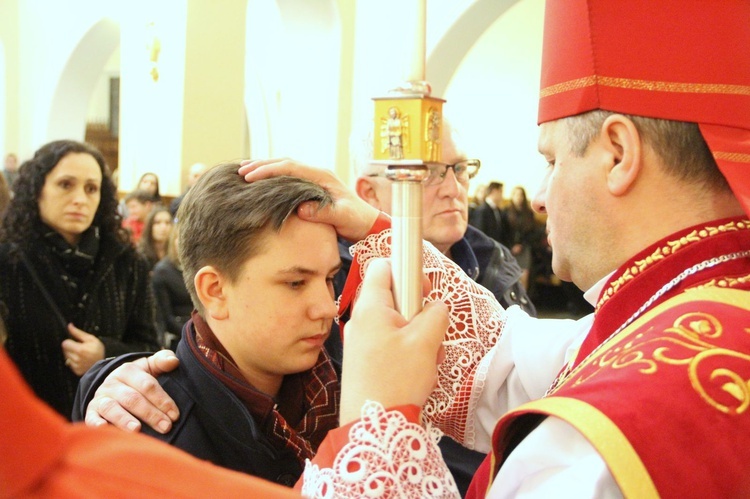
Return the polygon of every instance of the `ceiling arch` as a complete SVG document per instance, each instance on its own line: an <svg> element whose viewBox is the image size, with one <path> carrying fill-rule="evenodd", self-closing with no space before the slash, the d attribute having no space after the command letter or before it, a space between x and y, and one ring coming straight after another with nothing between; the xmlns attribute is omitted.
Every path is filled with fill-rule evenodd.
<svg viewBox="0 0 750 499"><path fill-rule="evenodd" d="M444 96L451 79L471 48L488 28L511 7L520 0L477 0L466 9L435 46L427 59L427 71L433 95Z"/></svg>
<svg viewBox="0 0 750 499"><path fill-rule="evenodd" d="M100 75L108 60L120 43L120 28L118 23L108 18L103 18L91 27L89 31L83 36L66 63L54 93L50 110L47 133L47 141L64 138L84 140L87 113L89 101Z"/></svg>

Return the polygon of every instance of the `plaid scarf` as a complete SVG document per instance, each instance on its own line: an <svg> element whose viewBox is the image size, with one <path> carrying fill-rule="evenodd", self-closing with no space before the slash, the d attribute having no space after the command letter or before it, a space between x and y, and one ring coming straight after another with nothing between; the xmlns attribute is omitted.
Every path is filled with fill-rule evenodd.
<svg viewBox="0 0 750 499"><path fill-rule="evenodd" d="M190 349L212 374L241 400L277 448L292 450L303 467L306 459L312 459L318 447L328 432L338 426L338 419L340 388L339 382L328 354L322 349L316 365L309 370L301 373L286 375L276 400L251 386L240 372L232 358L217 339L208 325L197 313L193 312L190 331L195 331L195 336L187 334Z"/></svg>

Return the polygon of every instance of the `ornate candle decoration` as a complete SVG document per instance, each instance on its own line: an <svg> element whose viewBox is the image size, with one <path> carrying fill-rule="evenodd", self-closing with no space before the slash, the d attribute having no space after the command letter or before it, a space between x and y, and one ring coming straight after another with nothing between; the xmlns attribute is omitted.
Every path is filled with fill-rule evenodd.
<svg viewBox="0 0 750 499"><path fill-rule="evenodd" d="M390 91L387 96L375 98L374 162L386 165L386 176L393 182L392 203L392 265L395 306L406 319L411 319L422 307L422 213L423 181L428 176L430 163L438 163L442 161L441 136L443 99L432 97L430 86L425 80L425 0L412 0L408 5L415 8L416 39L413 47L406 47L404 52L410 54L410 62L405 73L406 81L403 85Z"/></svg>

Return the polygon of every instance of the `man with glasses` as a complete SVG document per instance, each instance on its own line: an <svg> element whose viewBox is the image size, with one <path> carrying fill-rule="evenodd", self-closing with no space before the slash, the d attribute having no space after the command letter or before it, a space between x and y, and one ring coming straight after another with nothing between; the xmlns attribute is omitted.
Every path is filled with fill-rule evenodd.
<svg viewBox="0 0 750 499"><path fill-rule="evenodd" d="M469 182L479 171L481 164L479 159L468 159L457 145L450 123L443 121L441 142L443 163L429 165L429 174L423 183L422 224L423 238L456 263L470 277L493 293L500 304L505 308L518 305L531 316L536 316L536 310L520 281L522 270L509 249L468 224L468 196ZM386 165L372 163L369 158L356 160L359 174L355 182L355 190L358 196L377 209L386 213L391 214L392 181L385 177ZM441 451L461 493L465 493L473 475L485 455L467 449L447 437L440 441ZM337 295L341 294L353 259L349 251L350 244L339 237L339 248L342 261L342 270L334 277ZM335 323L326 345L333 359L341 360L343 346ZM369 156L372 150L371 142L365 141L364 148Z"/></svg>
<svg viewBox="0 0 750 499"><path fill-rule="evenodd" d="M472 278L491 291L505 308L518 305L533 317L537 312L519 282L521 270L508 248L494 241L475 228L468 225L468 194L469 182L479 171L481 164L478 159L467 159L464 153L457 147L450 124L444 120L441 139L443 163L430 166L430 174L423 184L423 208L422 219L423 237L456 263ZM360 174L355 183L355 192L369 204L386 213L391 212L392 183L385 176L385 165L372 163L368 160L359 166ZM337 278L342 285L346 277L342 271ZM351 258L347 250L341 257L350 262Z"/></svg>

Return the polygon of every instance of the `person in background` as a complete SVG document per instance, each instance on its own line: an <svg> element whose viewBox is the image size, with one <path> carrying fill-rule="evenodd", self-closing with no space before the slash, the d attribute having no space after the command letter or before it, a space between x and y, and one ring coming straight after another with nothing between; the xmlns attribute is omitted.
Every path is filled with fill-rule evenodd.
<svg viewBox="0 0 750 499"><path fill-rule="evenodd" d="M159 185L159 180L157 174L149 172L143 174L136 185L136 187L130 192L141 191L148 192L151 196L154 206L159 206L162 202ZM125 198L127 197L126 195L119 204L118 209L123 219L127 219L130 214ZM115 173L119 174L119 170ZM113 177L113 181L117 180Z"/></svg>
<svg viewBox="0 0 750 499"><path fill-rule="evenodd" d="M189 319L193 308L193 304L183 278L182 267L179 256L179 233L178 224L175 224L171 231L166 255L154 267L152 275L152 284L156 301L156 309L158 329L162 335L162 345L166 348L175 349L180 338L183 326Z"/></svg>
<svg viewBox="0 0 750 499"><path fill-rule="evenodd" d="M148 172L142 175L135 190L143 190L149 192L155 205L161 204L162 200L160 192L158 175L156 173Z"/></svg>
<svg viewBox="0 0 750 499"><path fill-rule="evenodd" d="M0 299L7 307L8 352L36 393L62 415L69 418L79 378L99 359L132 351L154 350L158 348L154 315L154 305L147 264L129 244L127 234L121 227L114 187L109 179L109 172L99 151L87 144L66 140L44 144L20 169L15 195L9 206L0 231Z"/></svg>
<svg viewBox="0 0 750 499"><path fill-rule="evenodd" d="M172 217L167 208L159 205L151 210L146 219L140 240L137 246L138 251L147 259L152 269L159 261L167 255L170 236L173 226Z"/></svg>
<svg viewBox="0 0 750 499"><path fill-rule="evenodd" d="M505 210L511 242L511 250L523 271L521 278L521 283L528 292L529 286L530 270L532 266L532 251L537 235L537 226L534 213L527 199L525 188L516 185L511 192L510 202Z"/></svg>
<svg viewBox="0 0 750 499"><path fill-rule="evenodd" d="M487 184L481 184L476 187L473 195L469 199L469 203L468 214L469 224L473 225L473 221L475 218L475 212L477 207L483 204L486 196Z"/></svg>
<svg viewBox="0 0 750 499"><path fill-rule="evenodd" d="M311 458L327 432L338 424L339 381L328 355L323 347L336 313L332 280L341 265L334 228L327 225L303 222L294 214L299 205L310 200L324 205L331 199L326 191L313 183L290 177L249 184L237 174L239 163L220 164L201 177L186 196L178 212L180 259L186 284L196 310L185 327L176 352L181 367L158 381L176 401L182 419L166 434L151 432L154 436L212 462L290 486L300 477L306 459ZM74 419L81 418L96 382L133 356L127 356L99 364L82 381ZM299 251L313 243L315 251Z"/></svg>
<svg viewBox="0 0 750 499"><path fill-rule="evenodd" d="M18 176L19 170L18 158L16 154L12 153L8 153L4 159L4 168L2 173L6 180L9 188L13 191L13 184L15 180Z"/></svg>
<svg viewBox="0 0 750 499"><path fill-rule="evenodd" d="M174 218L175 217L183 198L189 190L206 171L208 171L208 166L203 163L195 163L190 167L188 179L188 184L186 190L179 196L172 200L170 204L170 212Z"/></svg>
<svg viewBox="0 0 750 499"><path fill-rule="evenodd" d="M143 190L135 190L127 195L123 200L127 208L128 216L123 220L122 226L129 232L132 244L136 245L139 243L148 215L154 207L154 198L150 192Z"/></svg>
<svg viewBox="0 0 750 499"><path fill-rule="evenodd" d="M12 192L9 187L8 183L4 175L0 175L0 220L2 219L12 198Z"/></svg>
<svg viewBox="0 0 750 499"><path fill-rule="evenodd" d="M503 245L509 247L511 246L510 233L509 226L503 206L504 202L503 193L503 183L496 181L491 181L487 187L484 202L476 207L473 220L470 221L472 225L486 235Z"/></svg>

